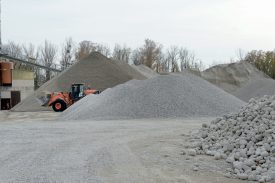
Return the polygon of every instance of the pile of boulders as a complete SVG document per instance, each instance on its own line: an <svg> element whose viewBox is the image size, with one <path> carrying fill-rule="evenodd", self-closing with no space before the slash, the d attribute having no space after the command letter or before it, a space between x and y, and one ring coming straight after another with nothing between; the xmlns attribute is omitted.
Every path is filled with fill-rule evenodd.
<svg viewBox="0 0 275 183"><path fill-rule="evenodd" d="M217 160L223 159L232 164L232 169L227 169L225 173L225 177L238 178L243 180L247 180L263 182L269 182L275 179L275 96L264 96L263 98L255 99L251 99L248 104L241 109L237 114L226 115L211 122L211 125L203 124L199 132L192 135L192 142L197 154L204 154L213 156Z"/></svg>

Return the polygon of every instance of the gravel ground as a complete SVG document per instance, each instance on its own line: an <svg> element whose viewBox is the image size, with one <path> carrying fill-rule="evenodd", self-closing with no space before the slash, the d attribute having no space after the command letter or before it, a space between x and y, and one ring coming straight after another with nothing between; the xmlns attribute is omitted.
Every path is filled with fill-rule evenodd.
<svg viewBox="0 0 275 183"><path fill-rule="evenodd" d="M0 111L0 122L19 122L42 121L51 121L55 118L57 118L59 114L55 112L51 111L52 112L47 111L35 112L14 112L4 111Z"/></svg>
<svg viewBox="0 0 275 183"><path fill-rule="evenodd" d="M41 122L26 119L24 122L12 122L17 119L22 115L28 115L25 113L12 113L14 119L10 118L10 122L0 122L0 143L1 147L0 156L0 182L40 183L63 182L90 182L94 183L99 182L124 183L133 182L155 182L164 183L171 182L194 183L246 183L246 182L233 179L227 179L222 175L220 170L228 166L221 161L217 161L210 157L200 156L192 157L182 154L182 148L187 140L190 130L199 129L202 123L210 122L212 118L187 119L175 120L138 120L116 121L77 121L72 122L52 121L47 121ZM199 166L199 171L193 171L193 166ZM44 114L37 113L37 118Z"/></svg>
<svg viewBox="0 0 275 183"><path fill-rule="evenodd" d="M244 103L244 102L206 81L190 73L184 73L181 75L170 75L160 76L150 79L141 81L133 80L126 83L105 91L99 95L90 95L84 98L72 106L63 113L62 119L70 120L103 119L130 119L153 118L167 118L209 116L217 116L238 110Z"/></svg>

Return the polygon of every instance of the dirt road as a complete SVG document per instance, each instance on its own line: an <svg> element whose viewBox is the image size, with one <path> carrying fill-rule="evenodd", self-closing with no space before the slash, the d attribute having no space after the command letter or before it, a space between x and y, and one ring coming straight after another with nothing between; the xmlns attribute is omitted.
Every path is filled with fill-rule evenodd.
<svg viewBox="0 0 275 183"><path fill-rule="evenodd" d="M202 156L190 157L186 155L182 155L182 148L187 145L186 140L190 130L197 129L204 122L209 122L210 119L159 120L103 121L80 121L76 122L46 121L41 122L30 120L26 117L24 121L11 121L18 118L21 114L17 114L16 118L10 116L8 122L4 122L3 117L0 126L0 182L32 182L36 183L45 182L110 182L114 183L131 182L158 182L162 183L173 182L190 182L199 183L203 182L230 183L236 183L241 181L224 178L220 169L226 166L222 161L216 161L209 157ZM194 164L199 164L199 171L193 171ZM36 115L40 120L42 116Z"/></svg>

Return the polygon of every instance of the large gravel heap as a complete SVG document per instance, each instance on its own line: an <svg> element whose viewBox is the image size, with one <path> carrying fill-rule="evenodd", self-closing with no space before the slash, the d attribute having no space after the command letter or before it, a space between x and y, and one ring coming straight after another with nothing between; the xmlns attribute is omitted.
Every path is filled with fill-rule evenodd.
<svg viewBox="0 0 275 183"><path fill-rule="evenodd" d="M248 102L252 98L258 97L262 97L265 95L273 95L275 92L275 81L265 74L249 63L242 60L241 62L226 64L217 65L206 70L201 73L201 76L208 81L239 98L244 101Z"/></svg>
<svg viewBox="0 0 275 183"><path fill-rule="evenodd" d="M147 79L147 77L137 70L131 67L130 65L116 61L111 60L99 53L95 52L88 57L76 63L72 66L51 80L47 82L38 89L35 93L28 97L12 109L14 111L33 111L50 110L52 108L42 107L36 98L40 98L42 96L46 93L56 92L63 91L70 91L71 84L78 83L83 83L87 86L103 91L104 90L126 82L130 80L135 79L140 80Z"/></svg>
<svg viewBox="0 0 275 183"><path fill-rule="evenodd" d="M222 64L214 66L206 70L201 73L202 77L208 81L218 86L226 91L230 93L235 91L239 88L246 84L251 78L269 78L265 74L249 63L247 62L241 61L243 62L239 62L227 64Z"/></svg>
<svg viewBox="0 0 275 183"><path fill-rule="evenodd" d="M241 109L238 113L230 115L226 115L213 121L208 125L204 124L202 128L198 134L194 136L195 138L196 150L198 154L202 154L213 155L217 159L225 159L227 162L232 164L232 170L227 170L226 176L247 180L263 182L271 181L271 179L275 180L275 96L267 96L257 99L251 99L248 104Z"/></svg>
<svg viewBox="0 0 275 183"><path fill-rule="evenodd" d="M90 95L84 98L72 106L63 113L62 118L68 120L115 119L127 119L150 118L169 118L184 117L207 116L218 116L225 113L238 110L244 103L237 98L227 93L197 76L187 73L181 75L163 75L150 79L141 81L133 80L126 83L105 91L99 95Z"/></svg>

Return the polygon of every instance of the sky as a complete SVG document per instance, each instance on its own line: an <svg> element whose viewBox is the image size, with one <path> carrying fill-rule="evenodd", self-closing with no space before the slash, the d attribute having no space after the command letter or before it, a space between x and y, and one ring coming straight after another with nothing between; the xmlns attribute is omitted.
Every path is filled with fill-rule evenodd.
<svg viewBox="0 0 275 183"><path fill-rule="evenodd" d="M133 48L140 47L143 43L145 38L149 38L161 44L167 48L174 45L185 47L194 52L198 58L202 60L204 64L221 63L225 63L236 57L238 48L248 52L253 49L270 50L274 50L275 46L275 0L239 0L19 0L2 0L2 38L4 43L11 40L20 43L33 43L39 46L46 39L60 46L66 38L72 37L74 41L79 42L85 40L106 44L112 47L117 43L124 44Z"/></svg>

